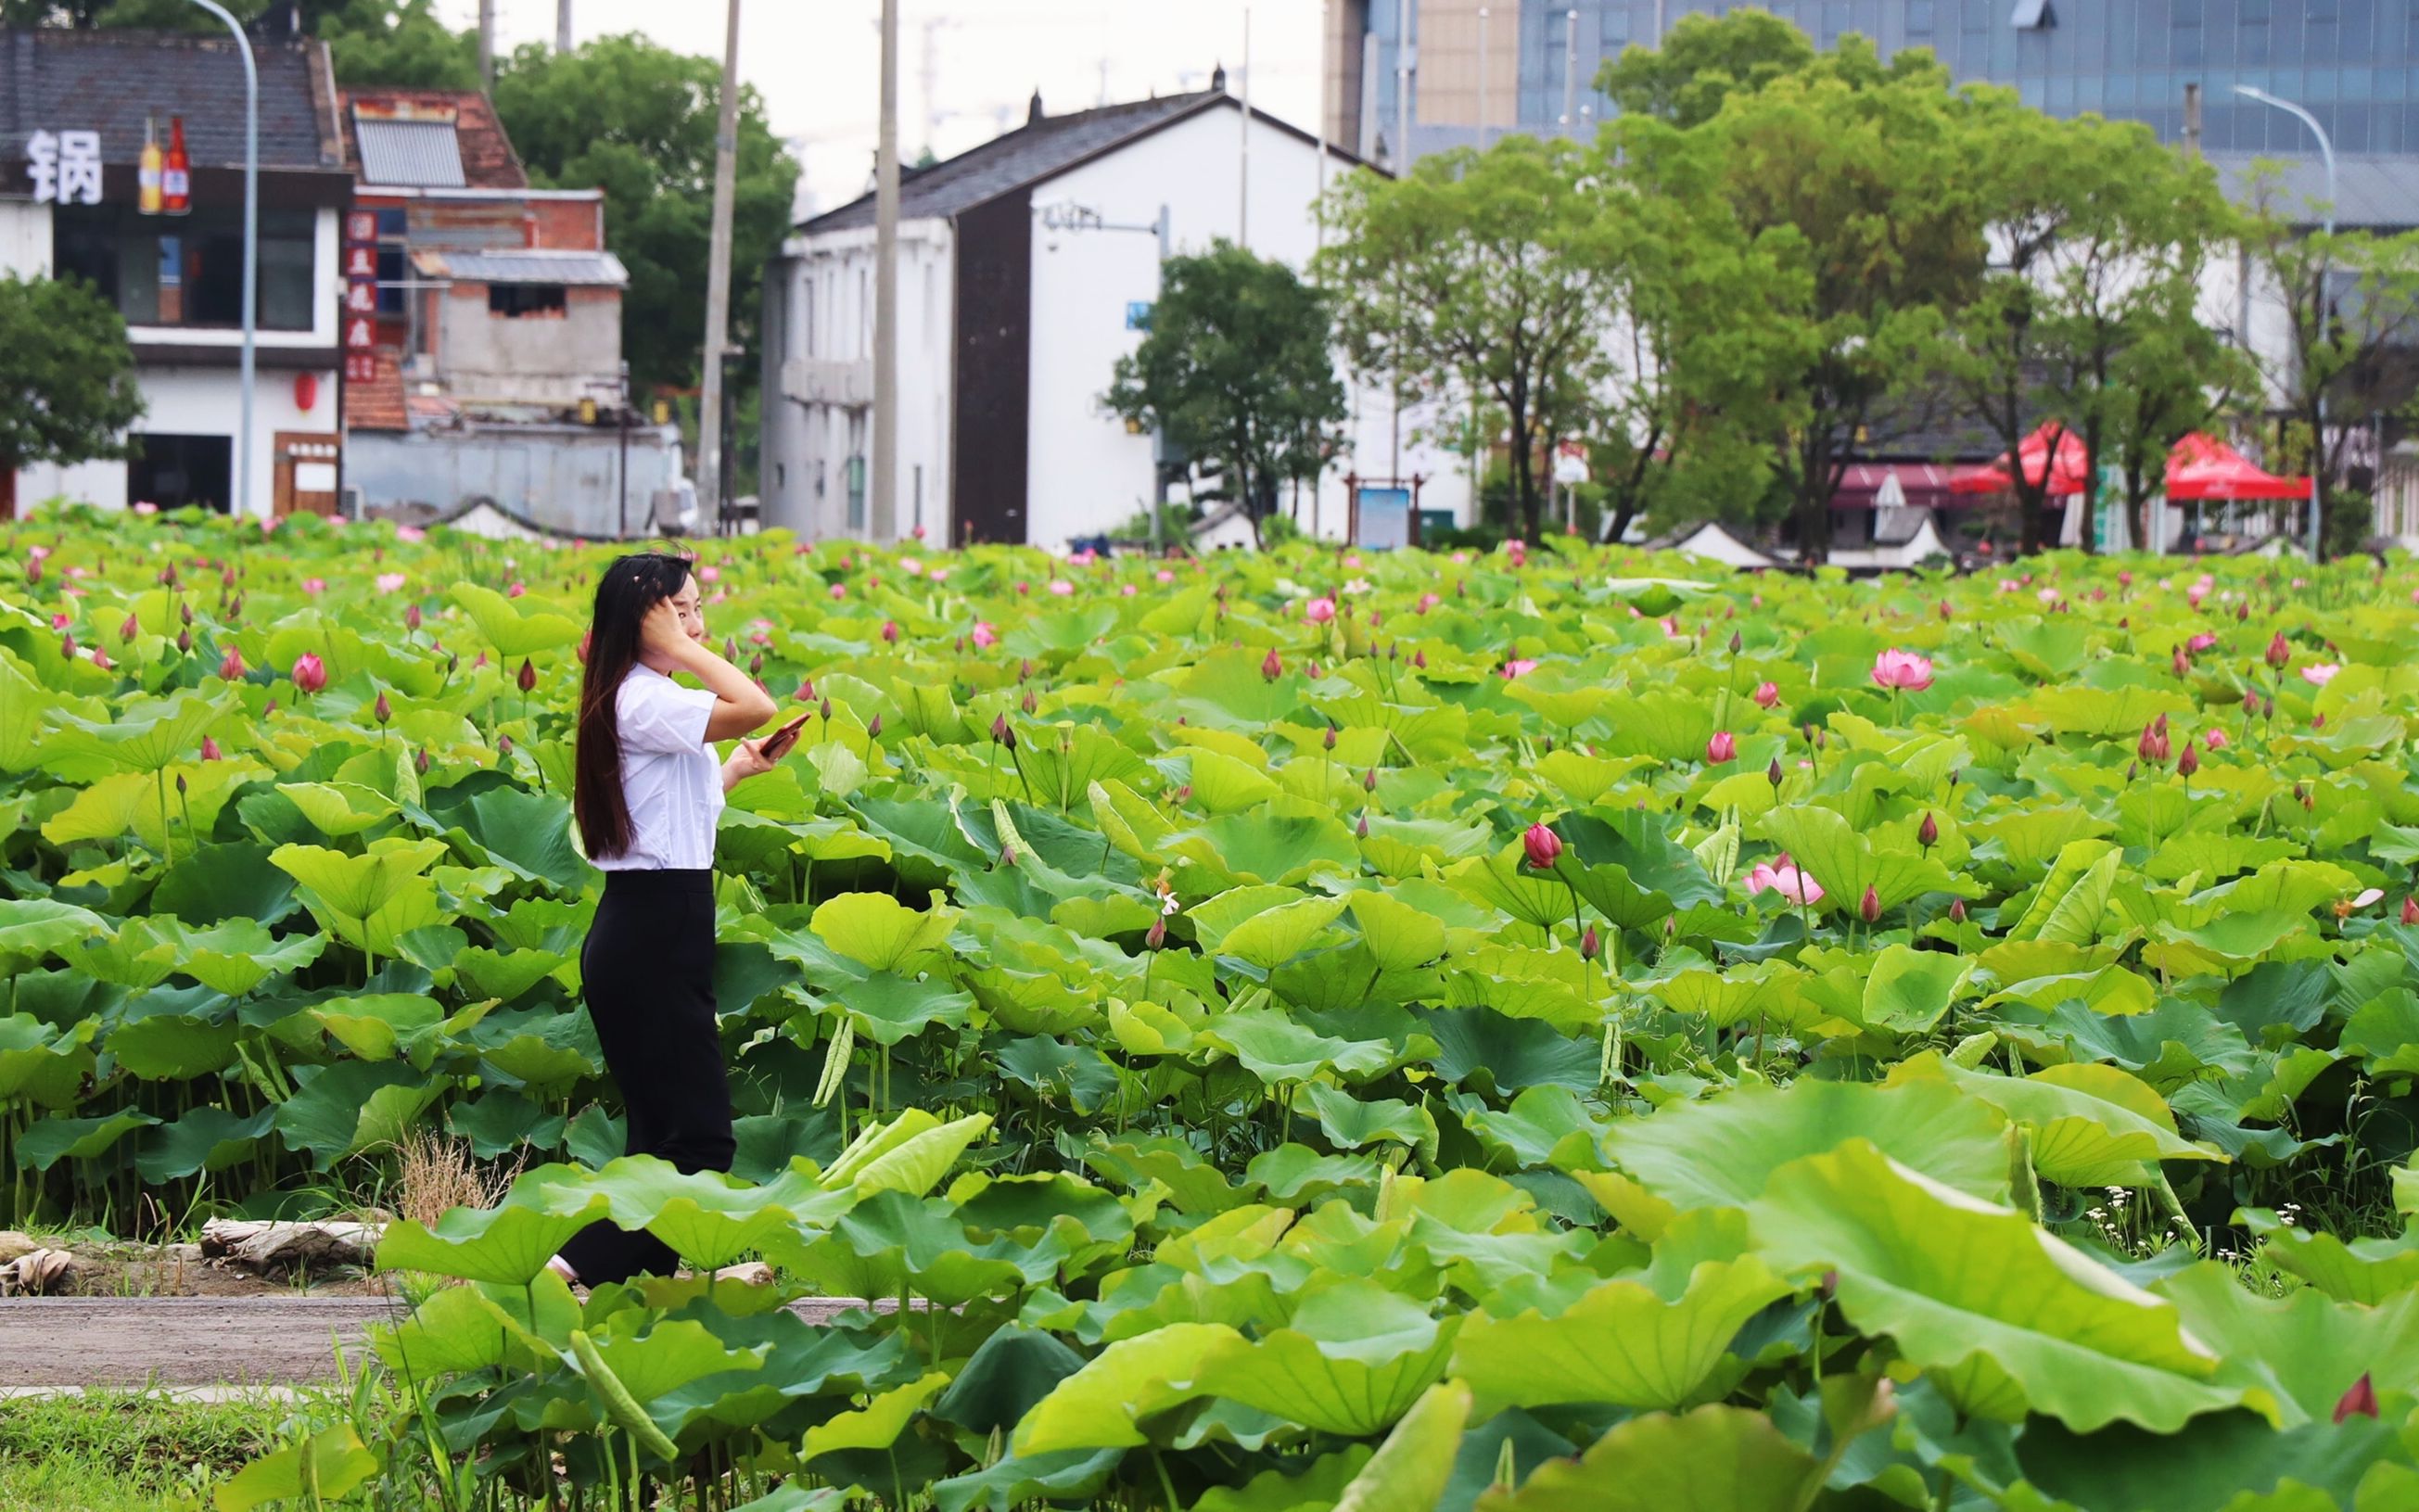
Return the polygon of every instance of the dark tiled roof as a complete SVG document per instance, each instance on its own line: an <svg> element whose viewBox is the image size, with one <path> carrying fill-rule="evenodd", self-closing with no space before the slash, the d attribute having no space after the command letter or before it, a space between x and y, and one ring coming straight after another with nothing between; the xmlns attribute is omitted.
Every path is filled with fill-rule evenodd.
<svg viewBox="0 0 2419 1512"><path fill-rule="evenodd" d="M625 287L630 281L624 265L610 252L556 249L516 249L424 251L414 254L414 267L426 276L488 284L558 284L569 286Z"/></svg>
<svg viewBox="0 0 2419 1512"><path fill-rule="evenodd" d="M949 219L1004 194L1050 177L1106 149L1231 98L1223 91L1203 91L1109 106L1056 116L1045 116L932 167L901 175L901 219ZM874 196L869 193L855 202L803 223L799 229L810 233L871 226L874 220Z"/></svg>
<svg viewBox="0 0 2419 1512"><path fill-rule="evenodd" d="M347 140L347 161L358 169L361 162L354 115L355 105L366 106L376 113L405 116L439 116L452 111L466 185L475 189L528 189L527 174L487 97L477 91L368 87L345 91L341 115Z"/></svg>
<svg viewBox="0 0 2419 1512"><path fill-rule="evenodd" d="M244 161L245 91L243 63L230 37L121 30L41 29L0 33L0 159L21 161L27 138L37 130L99 130L105 162L135 162L144 142L146 116L156 117L164 135L171 116L182 116L190 158L196 168L240 168ZM335 169L344 165L332 76L324 44L309 39L253 43L259 78L260 162L265 169Z"/></svg>

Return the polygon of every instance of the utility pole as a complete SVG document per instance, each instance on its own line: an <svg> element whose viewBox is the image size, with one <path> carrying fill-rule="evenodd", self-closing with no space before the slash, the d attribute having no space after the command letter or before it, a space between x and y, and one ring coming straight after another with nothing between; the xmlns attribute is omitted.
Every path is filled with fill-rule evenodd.
<svg viewBox="0 0 2419 1512"><path fill-rule="evenodd" d="M1413 0L1398 0L1397 52L1397 137L1394 153L1394 171L1399 176L1409 173L1412 156L1410 144L1411 99L1416 65L1416 47L1413 40Z"/></svg>
<svg viewBox="0 0 2419 1512"><path fill-rule="evenodd" d="M574 50L573 23L574 0L558 0L557 10L556 52L565 55Z"/></svg>
<svg viewBox="0 0 2419 1512"><path fill-rule="evenodd" d="M492 88L494 81L496 0L480 0L478 13L478 60L483 87Z"/></svg>
<svg viewBox="0 0 2419 1512"><path fill-rule="evenodd" d="M1315 185L1314 248L1323 247L1324 217L1323 202L1326 192L1331 113L1336 69L1330 53L1331 7L1328 0L1319 0L1319 23L1321 68Z"/></svg>
<svg viewBox="0 0 2419 1512"><path fill-rule="evenodd" d="M1577 90L1579 61L1579 13L1575 8L1566 11L1566 63L1563 109L1561 124L1566 132L1577 136Z"/></svg>
<svg viewBox="0 0 2419 1512"><path fill-rule="evenodd" d="M875 327L872 472L869 524L871 540L883 546L897 538L898 373L898 225L900 208L900 170L898 149L899 0L881 0L880 113L876 172Z"/></svg>
<svg viewBox="0 0 2419 1512"><path fill-rule="evenodd" d="M738 112L738 71L741 0L727 0L727 40L720 96L711 225L705 332L699 421L700 437L698 480L701 504L720 518L725 463L723 424L724 349L727 344Z"/></svg>
<svg viewBox="0 0 2419 1512"><path fill-rule="evenodd" d="M1491 8L1481 6L1476 12L1477 28L1476 136L1478 149L1483 152L1487 147L1487 72Z"/></svg>

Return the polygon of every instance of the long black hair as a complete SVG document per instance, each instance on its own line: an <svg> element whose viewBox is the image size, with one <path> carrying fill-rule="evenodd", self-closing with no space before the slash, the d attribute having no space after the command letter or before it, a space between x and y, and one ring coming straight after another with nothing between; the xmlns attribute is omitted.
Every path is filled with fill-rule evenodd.
<svg viewBox="0 0 2419 1512"><path fill-rule="evenodd" d="M616 857L626 852L632 840L632 827L621 777L621 744L618 728L618 692L626 675L639 661L643 620L657 603L676 596L687 583L691 564L683 557L650 552L622 556L608 567L596 589L576 730L574 810L583 845L590 858Z"/></svg>

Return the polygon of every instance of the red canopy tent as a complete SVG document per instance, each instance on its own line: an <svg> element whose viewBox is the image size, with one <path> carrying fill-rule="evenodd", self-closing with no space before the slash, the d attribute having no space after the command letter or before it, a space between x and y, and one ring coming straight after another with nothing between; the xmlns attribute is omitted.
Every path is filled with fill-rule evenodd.
<svg viewBox="0 0 2419 1512"><path fill-rule="evenodd" d="M2307 500L2311 494L2311 479L2282 477L2266 472L2226 443L2196 432L2182 439L2169 455L2165 492L2170 503L2216 501Z"/></svg>
<svg viewBox="0 0 2419 1512"><path fill-rule="evenodd" d="M2025 439L2018 449L2018 464L2026 482L2039 482L2046 474L2051 495L2068 495L2083 492L2090 460L2080 437L2054 421L2042 425ZM1950 477L1949 487L1956 493L1981 494L2010 491L2016 486L2016 476L2009 470L2006 453L1989 465L1961 469ZM2055 458L2052 455L2052 436L2056 435Z"/></svg>

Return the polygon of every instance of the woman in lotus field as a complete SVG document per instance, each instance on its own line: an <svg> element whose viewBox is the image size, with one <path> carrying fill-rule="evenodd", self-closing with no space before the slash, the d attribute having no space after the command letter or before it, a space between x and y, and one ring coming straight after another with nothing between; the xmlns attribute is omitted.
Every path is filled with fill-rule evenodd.
<svg viewBox="0 0 2419 1512"><path fill-rule="evenodd" d="M607 569L596 593L577 724L574 811L584 850L607 882L580 956L586 1000L607 1064L624 1099L628 1153L656 1155L685 1172L729 1169L734 1149L732 1110L713 995L716 905L712 883L716 822L728 791L745 778L768 771L795 738L795 725L758 741L741 741L727 760L717 761L712 743L748 734L775 716L775 704L757 684L707 645L698 582L686 560L663 553L623 556ZM670 1274L678 1257L660 1239L599 1221L574 1237L550 1263L567 1280L592 1287L641 1273ZM704 686L694 690L672 680L685 671Z"/></svg>

